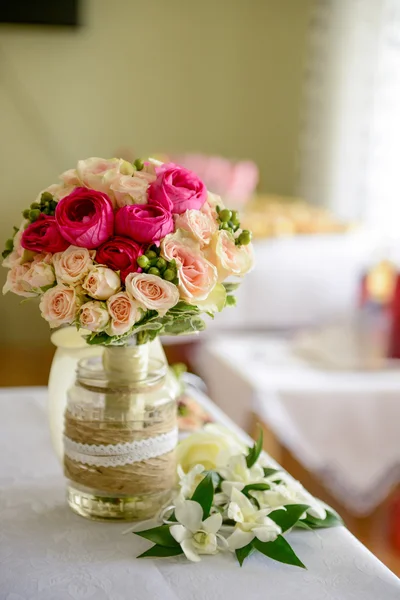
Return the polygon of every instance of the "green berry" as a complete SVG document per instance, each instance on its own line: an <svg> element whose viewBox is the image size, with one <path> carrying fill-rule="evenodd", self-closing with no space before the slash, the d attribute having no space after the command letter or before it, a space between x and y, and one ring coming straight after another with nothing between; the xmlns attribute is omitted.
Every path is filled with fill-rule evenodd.
<svg viewBox="0 0 400 600"><path fill-rule="evenodd" d="M172 281L175 279L176 275L175 271L169 268L168 268L164 271L163 276L163 278L167 281Z"/></svg>
<svg viewBox="0 0 400 600"><path fill-rule="evenodd" d="M144 269L148 268L150 263L149 259L144 255L142 255L137 258L137 262L138 266Z"/></svg>
<svg viewBox="0 0 400 600"><path fill-rule="evenodd" d="M6 250L11 251L13 250L14 242L13 244L13 239L9 238L11 239L6 240L5 247Z"/></svg>
<svg viewBox="0 0 400 600"><path fill-rule="evenodd" d="M139 171L143 170L144 166L144 161L141 159L139 158L135 160L134 163L133 163L137 170Z"/></svg>
<svg viewBox="0 0 400 600"><path fill-rule="evenodd" d="M227 222L222 222L220 226L221 229L226 230L230 230L230 228Z"/></svg>
<svg viewBox="0 0 400 600"><path fill-rule="evenodd" d="M179 279L177 276L173 281L172 279L172 283L176 285L179 285Z"/></svg>
<svg viewBox="0 0 400 600"><path fill-rule="evenodd" d="M40 204L36 202L33 202L30 206L31 209L40 209Z"/></svg>
<svg viewBox="0 0 400 600"><path fill-rule="evenodd" d="M219 218L221 222L226 222L230 221L232 216L232 212L230 210L226 209L225 209L219 212Z"/></svg>
<svg viewBox="0 0 400 600"><path fill-rule="evenodd" d="M238 240L240 245L247 245L251 242L251 238L252 236L250 231L248 230L243 230L240 234Z"/></svg>
<svg viewBox="0 0 400 600"><path fill-rule="evenodd" d="M236 226L240 224L239 214L238 211L234 210L233 212L232 210L231 222Z"/></svg>
<svg viewBox="0 0 400 600"><path fill-rule="evenodd" d="M29 219L30 209L25 209L22 214L24 215L22 216L26 219Z"/></svg>
<svg viewBox="0 0 400 600"><path fill-rule="evenodd" d="M43 192L41 195L41 201L44 205L47 202L51 202L53 199L53 195L49 192Z"/></svg>
<svg viewBox="0 0 400 600"><path fill-rule="evenodd" d="M157 258L157 253L152 250L148 250L145 254L145 255L149 260Z"/></svg>
<svg viewBox="0 0 400 600"><path fill-rule="evenodd" d="M42 213L46 215L50 215L50 211L51 212L49 208L50 207L45 207L42 211Z"/></svg>
<svg viewBox="0 0 400 600"><path fill-rule="evenodd" d="M40 215L40 210L38 209L34 209L29 211L29 220L33 222L37 220Z"/></svg>
<svg viewBox="0 0 400 600"><path fill-rule="evenodd" d="M158 268L154 267L152 267L148 270L148 274L159 276L160 276L160 272Z"/></svg>
<svg viewBox="0 0 400 600"><path fill-rule="evenodd" d="M165 270L167 266L167 263L165 259L161 257L159 257L156 262L155 266L161 271Z"/></svg>

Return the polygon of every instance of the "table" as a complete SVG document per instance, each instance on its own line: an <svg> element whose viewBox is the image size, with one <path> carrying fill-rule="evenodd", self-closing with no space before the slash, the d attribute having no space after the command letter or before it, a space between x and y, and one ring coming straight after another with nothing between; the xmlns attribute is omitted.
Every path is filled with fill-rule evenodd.
<svg viewBox="0 0 400 600"><path fill-rule="evenodd" d="M202 347L197 357L197 366L206 379L211 397L224 410L242 427L249 430L252 413L269 427L282 446L288 449L307 470L314 473L335 498L354 515L367 516L387 497L390 491L400 480L400 446L399 442L400 404L400 370L374 371L334 371L317 368L294 354L289 339L262 336L225 336Z"/></svg>
<svg viewBox="0 0 400 600"><path fill-rule="evenodd" d="M60 467L52 452L45 414L46 389L37 388L0 390L0 454L2 458L0 470L0 600L195 600L254 600L264 597L283 600L394 600L400 597L400 581L343 527L315 532L299 531L290 534L290 542L309 570L303 570L270 561L262 556L253 555L241 569L230 556L207 557L199 564L188 563L180 558L161 560L138 560L134 557L149 546L146 541L132 535L121 535L127 525L87 521L72 513L65 504L63 479ZM237 427L204 396L200 396L203 403L218 421L238 431Z"/></svg>

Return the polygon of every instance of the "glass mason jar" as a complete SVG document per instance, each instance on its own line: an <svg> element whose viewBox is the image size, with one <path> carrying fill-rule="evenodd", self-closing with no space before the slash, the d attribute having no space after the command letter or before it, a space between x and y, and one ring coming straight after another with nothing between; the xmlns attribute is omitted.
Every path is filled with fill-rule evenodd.
<svg viewBox="0 0 400 600"><path fill-rule="evenodd" d="M178 440L176 399L177 386L164 361L150 354L150 344L115 346L105 347L102 357L83 358L78 365L76 381L68 394L64 432L64 473L68 480L68 502L73 511L87 518L113 520L117 519L130 520L151 518L169 501L176 477L175 448Z"/></svg>

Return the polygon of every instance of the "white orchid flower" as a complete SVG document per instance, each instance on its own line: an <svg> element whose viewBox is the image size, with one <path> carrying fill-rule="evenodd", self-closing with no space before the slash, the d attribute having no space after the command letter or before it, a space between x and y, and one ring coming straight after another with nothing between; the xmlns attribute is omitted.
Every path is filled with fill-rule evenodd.
<svg viewBox="0 0 400 600"><path fill-rule="evenodd" d="M194 562L201 561L199 554L215 554L219 551L218 542L223 540L222 536L217 533L221 527L222 523L222 517L220 513L213 514L202 522L203 510L200 504L191 500L186 500L177 505L175 509L175 516L179 524L170 526L170 533L181 546L184 553L188 559Z"/></svg>
<svg viewBox="0 0 400 600"><path fill-rule="evenodd" d="M264 472L261 466L256 463L250 468L247 467L246 458L243 454L231 457L228 461L226 467L219 467L218 471L224 480L221 485L222 491L230 497L232 488L234 487L240 491L248 484L262 482L264 479Z"/></svg>
<svg viewBox="0 0 400 600"><path fill-rule="evenodd" d="M279 484L270 483L271 489L263 491L250 491L251 496L255 497L261 508L271 508L275 509L282 508L286 505L295 504L305 504L310 507L305 512L313 517L324 520L326 517L326 512L321 502L315 498L297 481L293 479L287 474L282 472L279 477L284 482Z"/></svg>
<svg viewBox="0 0 400 600"><path fill-rule="evenodd" d="M233 551L243 547L252 542L255 537L262 542L273 542L283 530L271 519L267 516L271 510L267 509L257 510L249 499L236 488L232 488L231 497L231 501L228 508L228 517L237 523L233 532L227 540L229 549Z"/></svg>
<svg viewBox="0 0 400 600"><path fill-rule="evenodd" d="M179 498L183 500L191 498L196 488L201 481L204 477L205 466L198 464L193 467L187 474L179 464L177 470L179 481L180 490L179 494Z"/></svg>

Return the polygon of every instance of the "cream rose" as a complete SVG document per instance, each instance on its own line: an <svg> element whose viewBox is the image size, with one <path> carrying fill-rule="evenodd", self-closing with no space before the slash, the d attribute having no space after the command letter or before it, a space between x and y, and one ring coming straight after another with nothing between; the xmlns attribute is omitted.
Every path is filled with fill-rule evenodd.
<svg viewBox="0 0 400 600"><path fill-rule="evenodd" d="M175 225L177 229L179 228L191 233L195 240L199 242L202 247L209 244L214 233L218 230L218 226L216 220L210 215L198 210L190 209L181 214L175 216Z"/></svg>
<svg viewBox="0 0 400 600"><path fill-rule="evenodd" d="M165 237L161 245L163 257L169 261L175 259L178 269L179 286L180 296L191 304L196 304L196 301L201 301L206 299L217 282L217 268L206 259L201 251L199 243L193 240L191 236L185 231L179 229L174 234L170 234Z"/></svg>
<svg viewBox="0 0 400 600"><path fill-rule="evenodd" d="M33 289L38 291L42 288L53 285L56 280L55 273L50 261L49 256L44 256L42 261L35 257L29 269L23 277L22 284L29 291Z"/></svg>
<svg viewBox="0 0 400 600"><path fill-rule="evenodd" d="M157 276L144 273L129 273L125 281L126 290L138 301L139 305L147 309L155 310L162 316L171 308L176 305L179 300L179 295L178 288L173 284Z"/></svg>
<svg viewBox="0 0 400 600"><path fill-rule="evenodd" d="M114 159L106 159L94 157L88 159L79 161L76 170L70 170L64 173L61 177L66 184L70 184L83 186L108 194L110 199L114 201L113 191L109 188L115 178L121 175L132 175L134 171L133 165L122 159L112 158Z"/></svg>
<svg viewBox="0 0 400 600"><path fill-rule="evenodd" d="M5 294L10 291L15 294L26 297L33 297L37 295L31 288L31 287L24 282L24 278L33 263L29 262L22 264L17 263L8 271L7 276L6 283L4 284L2 292Z"/></svg>
<svg viewBox="0 0 400 600"><path fill-rule="evenodd" d="M126 292L120 292L108 298L107 307L111 320L106 330L108 334L112 336L117 335L121 335L127 333L135 323L141 316L138 303Z"/></svg>
<svg viewBox="0 0 400 600"><path fill-rule="evenodd" d="M251 244L239 246L235 244L235 240L231 233L221 230L213 236L211 243L207 251L207 259L218 269L218 281L221 282L231 275L242 277L252 269L254 264L253 248Z"/></svg>
<svg viewBox="0 0 400 600"><path fill-rule="evenodd" d="M124 175L117 176L110 185L110 188L113 192L117 208L133 204L146 204L148 200L147 195L147 190L149 186L156 178L156 176L141 171L135 173L134 176Z"/></svg>
<svg viewBox="0 0 400 600"><path fill-rule="evenodd" d="M177 462L182 468L185 473L189 472L192 468L199 464L203 465L207 469L215 469L226 464L230 457L245 452L246 448L245 444L238 438L228 430L218 425L209 424L205 426L203 430L197 433L192 434L179 443L177 447Z"/></svg>
<svg viewBox="0 0 400 600"><path fill-rule="evenodd" d="M58 284L61 283L72 285L79 283L86 277L93 265L94 251L90 251L85 248L83 248L71 245L63 252L54 253L53 262Z"/></svg>
<svg viewBox="0 0 400 600"><path fill-rule="evenodd" d="M86 277L82 285L83 289L92 297L99 300L106 300L116 293L121 286L120 276L115 271L104 266L95 266Z"/></svg>
<svg viewBox="0 0 400 600"><path fill-rule="evenodd" d="M211 192L208 192L206 201L203 205L200 210L201 212L206 214L214 220L216 220L218 214L216 208L218 206L224 210L225 206L220 196Z"/></svg>
<svg viewBox="0 0 400 600"><path fill-rule="evenodd" d="M14 236L13 241L13 251L3 260L2 265L7 268L11 268L16 264L20 263L24 250L21 245L21 241L22 235L26 227L29 223L29 221L24 219L21 224L19 229Z"/></svg>
<svg viewBox="0 0 400 600"><path fill-rule="evenodd" d="M78 181L75 185L69 182L67 183L61 183L53 184L42 190L38 195L36 199L36 202L40 203L42 194L48 191L54 198L57 201L63 198L71 193L76 185L80 185Z"/></svg>
<svg viewBox="0 0 400 600"><path fill-rule="evenodd" d="M45 292L42 297L40 303L40 309L43 318L48 321L51 328L59 327L64 324L69 324L74 321L77 313L79 302L74 289L60 284Z"/></svg>
<svg viewBox="0 0 400 600"><path fill-rule="evenodd" d="M110 320L110 317L108 311L102 303L97 301L91 301L82 305L79 316L80 325L85 328L93 332L97 333L105 330Z"/></svg>

